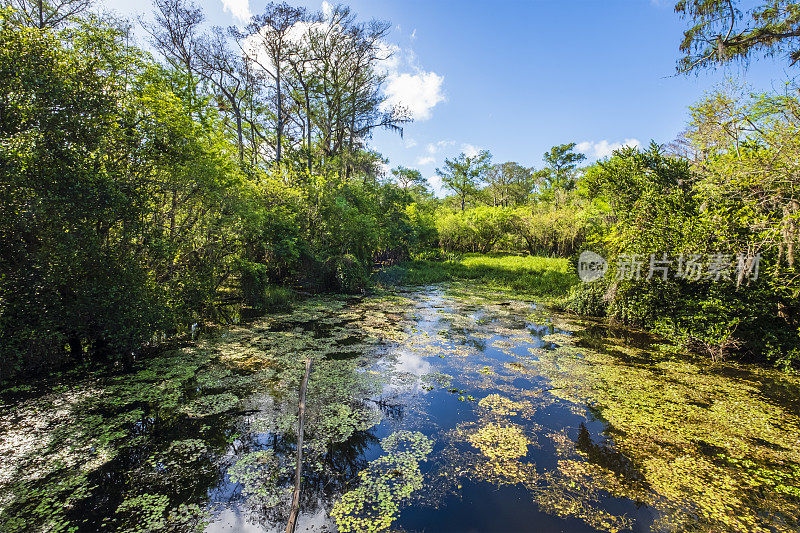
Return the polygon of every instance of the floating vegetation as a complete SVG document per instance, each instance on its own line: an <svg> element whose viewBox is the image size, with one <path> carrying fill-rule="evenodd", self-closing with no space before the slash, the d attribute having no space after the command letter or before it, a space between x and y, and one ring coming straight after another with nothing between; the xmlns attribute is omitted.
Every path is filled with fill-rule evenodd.
<svg viewBox="0 0 800 533"><path fill-rule="evenodd" d="M358 298L318 297L296 302L290 312L278 313L137 363L133 373L89 376L53 390L36 383L0 392L0 530L4 532L95 530L168 530L181 532L228 525L226 511L270 530L283 527L288 511L296 448L298 391L305 357L314 361L307 393L302 510L324 518L317 522L340 531L414 530L440 512L468 518L481 509L472 498L487 491L518 501L518 511L552 521L552 529L568 529L571 519L601 531L800 531L800 377L726 362L713 364L664 350L640 335L552 314L501 291L474 291L464 284Z"/></svg>
<svg viewBox="0 0 800 533"><path fill-rule="evenodd" d="M516 402L498 394L492 394L480 400L478 405L482 408L488 411L489 415L504 416L513 416L522 413L526 416L530 416L534 408L532 404L526 401Z"/></svg>
<svg viewBox="0 0 800 533"><path fill-rule="evenodd" d="M250 502L267 507L273 507L289 497L292 487L286 480L293 469L291 463L276 456L274 450L262 450L249 453L242 456L228 469L227 474L232 482L241 484L243 494L255 500Z"/></svg>
<svg viewBox="0 0 800 533"><path fill-rule="evenodd" d="M181 411L192 417L198 418L220 414L235 408L239 402L239 398L235 395L231 393L222 393L213 395L203 396L193 401Z"/></svg>
<svg viewBox="0 0 800 533"><path fill-rule="evenodd" d="M432 452L433 442L420 432L400 431L392 434L381 442L381 446L387 454L370 463L368 468L359 473L359 485L353 490L346 492L334 505L330 515L335 519L339 532L373 532L387 530L396 518L403 500L408 499L413 492L422 488L423 480L419 465Z"/></svg>
<svg viewBox="0 0 800 533"><path fill-rule="evenodd" d="M490 423L482 427L475 433L468 436L467 440L491 460L496 460L500 461L514 459L525 456L527 452L527 446L530 444L520 427L515 425Z"/></svg>

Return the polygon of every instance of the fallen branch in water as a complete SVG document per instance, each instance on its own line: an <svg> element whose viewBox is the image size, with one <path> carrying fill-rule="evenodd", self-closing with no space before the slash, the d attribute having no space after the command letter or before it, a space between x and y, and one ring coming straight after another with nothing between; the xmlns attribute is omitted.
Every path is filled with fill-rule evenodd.
<svg viewBox="0 0 800 533"><path fill-rule="evenodd" d="M305 400L307 387L311 366L311 360L306 358L305 365L305 374L301 385L299 397L299 417L298 430L297 453L294 490L290 514L286 529L286 533L294 533L299 512L301 479L302 473L302 455L304 428Z"/></svg>

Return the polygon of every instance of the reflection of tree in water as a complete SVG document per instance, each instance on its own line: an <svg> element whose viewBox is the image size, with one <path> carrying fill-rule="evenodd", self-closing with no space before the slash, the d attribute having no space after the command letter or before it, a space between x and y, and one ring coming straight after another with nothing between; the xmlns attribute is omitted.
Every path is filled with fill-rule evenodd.
<svg viewBox="0 0 800 533"><path fill-rule="evenodd" d="M294 435L279 436L273 434L268 441L243 443L237 455L237 461L227 466L226 470L231 479L239 485L229 501L239 501L250 521L266 526L284 522L288 519L291 492L293 481L296 440ZM305 510L313 510L322 502L327 507L334 497L346 491L354 478L369 465L364 453L379 442L373 430L367 431L355 431L345 442L329 442L321 454L315 449L308 450L304 463L301 508Z"/></svg>
<svg viewBox="0 0 800 533"><path fill-rule="evenodd" d="M586 455L587 460L619 475L629 482L644 482L645 478L633 462L623 454L607 446L593 442L590 433L583 422L580 422L579 431L575 444L576 449Z"/></svg>

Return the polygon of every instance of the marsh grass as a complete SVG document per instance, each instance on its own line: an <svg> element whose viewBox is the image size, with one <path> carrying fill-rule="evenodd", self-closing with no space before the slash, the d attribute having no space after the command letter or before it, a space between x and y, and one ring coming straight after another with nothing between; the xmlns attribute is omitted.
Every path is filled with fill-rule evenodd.
<svg viewBox="0 0 800 533"><path fill-rule="evenodd" d="M568 259L506 254L466 254L458 258L446 261L436 261L418 260L405 262L379 271L373 276L378 283L386 285L423 285L458 280L476 281L486 286L508 288L519 294L528 294L553 301L558 301L566 297L570 290L578 281L574 268Z"/></svg>

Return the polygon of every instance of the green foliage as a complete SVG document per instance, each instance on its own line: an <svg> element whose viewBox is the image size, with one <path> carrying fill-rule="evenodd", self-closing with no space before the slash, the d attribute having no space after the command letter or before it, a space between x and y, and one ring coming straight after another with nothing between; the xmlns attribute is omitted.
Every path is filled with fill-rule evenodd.
<svg viewBox="0 0 800 533"><path fill-rule="evenodd" d="M460 206L460 211L464 211L468 200L476 195L479 187L490 167L491 155L488 151L484 150L473 156L469 156L463 153L452 159L446 159L442 169L437 168L436 173L441 177L443 185L454 193Z"/></svg>
<svg viewBox="0 0 800 533"><path fill-rule="evenodd" d="M332 277L332 286L334 290L346 293L359 293L364 291L367 281L367 277L365 269L353 255L344 255L331 257L328 261L327 265Z"/></svg>
<svg viewBox="0 0 800 533"><path fill-rule="evenodd" d="M243 161L246 151L213 91L224 86L208 72L195 73L172 55L166 67L128 43L125 29L91 17L72 20L66 30L29 28L9 11L0 13L0 84L4 93L16 96L0 102L0 199L4 207L0 220L0 374L4 379L92 359L130 366L137 352L152 339L185 332L197 321L229 321L228 305L241 303L255 313L285 310L292 294L285 286L357 292L364 290L367 270L374 262L393 263L437 242L431 197L415 170L401 171L410 180L403 188L377 180L378 154L361 149L353 135L349 146L325 147L323 161L307 159L313 153L288 151L280 165L258 163L266 146L253 146L252 162ZM253 140L261 134L259 121L269 116L268 106L249 101L263 116L250 118ZM381 103L370 93L356 95L367 110ZM368 131L369 112L358 123ZM395 125L395 115L382 124Z"/></svg>
<svg viewBox="0 0 800 533"><path fill-rule="evenodd" d="M535 255L554 255L565 257L574 254L585 241L586 237L591 234L593 227L588 218L586 209L576 203L568 203L557 208L552 204L543 202L536 204L517 208L509 216L510 232L514 239L511 243Z"/></svg>
<svg viewBox="0 0 800 533"><path fill-rule="evenodd" d="M399 284L422 285L454 280L471 280L487 286L496 286L511 289L518 293L535 295L551 299L564 298L578 281L568 259L500 254L485 255L471 254L466 255L446 261L430 261L420 260L403 263L378 272L375 277L379 282L389 284Z"/></svg>
<svg viewBox="0 0 800 533"><path fill-rule="evenodd" d="M615 321L654 328L691 348L717 358L733 354L743 354L784 366L792 363L798 338L796 296L799 292L794 255L798 234L796 227L797 205L790 179L780 178L795 162L783 158L793 152L795 129L793 114L777 114L779 107L785 110L797 104L792 101L758 98L749 105L740 107L726 96L714 95L695 109L694 127L688 132L688 141L704 151L704 159L691 168L687 159L668 155L656 144L643 151L627 148L616 152L613 157L588 169L580 184L602 201L596 204L608 212L606 228L594 233L601 252L613 266L622 254L640 254L644 261L642 276L646 276L648 255L713 254L761 256L758 279L702 279L695 281L677 278L673 267L672 279L624 280L613 270L605 281L574 289L567 306L577 312L608 316ZM729 128L739 120L742 124L739 137L731 137L717 127L724 120Z"/></svg>
<svg viewBox="0 0 800 533"><path fill-rule="evenodd" d="M387 530L398 515L400 503L411 496L413 492L422 488L422 474L418 463L426 460L433 448L433 441L421 433L414 431L398 431L381 441L381 446L387 454L371 462L366 470L359 473L360 482L357 488L344 494L335 504L330 514L336 522L338 530L344 532L359 531L377 532Z"/></svg>
<svg viewBox="0 0 800 533"><path fill-rule="evenodd" d="M740 7L742 3L735 1L707 0L680 0L675 5L675 11L684 19L688 19L689 25L680 44L680 51L685 55L679 60L678 71L687 72L702 68L712 68L732 62L747 62L753 55L760 54L766 56L785 55L792 66L800 59L800 48L798 44L798 31L800 27L800 5L787 0L748 2L744 11Z"/></svg>
<svg viewBox="0 0 800 533"><path fill-rule="evenodd" d="M467 210L450 212L445 210L439 211L436 223L440 244L444 250L451 251L488 253L510 228L511 213L509 209L501 207L479 206Z"/></svg>
<svg viewBox="0 0 800 533"><path fill-rule="evenodd" d="M487 171L486 176L487 186L485 191L492 199L493 205L508 207L518 206L527 202L535 187L535 178L533 170L523 167L513 161L494 165Z"/></svg>
<svg viewBox="0 0 800 533"><path fill-rule="evenodd" d="M574 176L578 164L587 158L584 154L574 152L577 143L570 143L552 147L551 150L545 153L543 159L547 166L547 173L544 177L545 184L545 189L553 190L558 189L569 191L575 187L575 181Z"/></svg>
<svg viewBox="0 0 800 533"><path fill-rule="evenodd" d="M293 297L293 292L286 287L270 284L269 267L262 263L255 263L240 259L239 263L240 273L240 285L244 304L260 312L274 312L287 310Z"/></svg>

